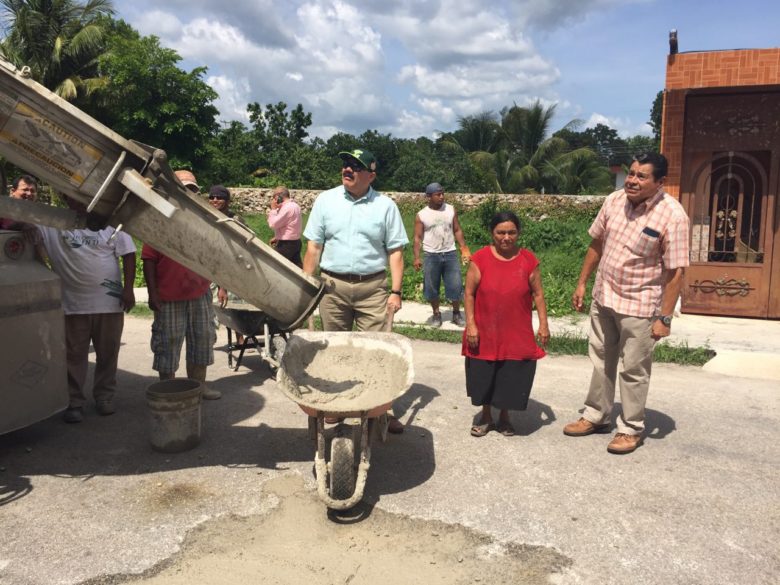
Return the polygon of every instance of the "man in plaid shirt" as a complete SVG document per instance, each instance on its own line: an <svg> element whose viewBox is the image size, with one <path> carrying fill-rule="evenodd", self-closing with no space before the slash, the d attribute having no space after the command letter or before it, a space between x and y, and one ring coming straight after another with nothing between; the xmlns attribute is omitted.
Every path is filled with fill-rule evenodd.
<svg viewBox="0 0 780 585"><path fill-rule="evenodd" d="M689 221L681 204L662 189L669 165L664 156L654 152L635 156L623 188L609 195L589 230L592 240L584 260L572 301L574 308L582 312L587 281L597 267L591 310L590 356L594 367L584 411L580 420L565 425L564 434L574 437L609 431L614 400L618 361L622 357L622 371L619 378L622 413L617 422L617 432L607 447L610 453L623 454L632 452L641 444L644 427L645 407L651 372L653 351L656 341L669 335L673 312L682 287L684 268L689 265Z"/></svg>

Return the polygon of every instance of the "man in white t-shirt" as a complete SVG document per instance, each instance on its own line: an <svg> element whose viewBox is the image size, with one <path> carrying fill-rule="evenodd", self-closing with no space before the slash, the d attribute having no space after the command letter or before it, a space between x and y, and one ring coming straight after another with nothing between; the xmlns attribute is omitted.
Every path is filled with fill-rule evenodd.
<svg viewBox="0 0 780 585"><path fill-rule="evenodd" d="M435 327L440 327L442 322L439 297L442 280L444 281L445 297L452 303L453 311L452 322L459 327L465 326L465 321L459 309L463 293L463 284L455 241L459 244L463 263L469 263L471 254L466 242L454 208L445 202L443 188L439 183L431 183L426 188L427 206L416 214L414 232L414 266L417 271L424 267L424 282L423 293L426 299L431 303L433 314L428 323ZM421 246L424 252L424 262L419 259Z"/></svg>
<svg viewBox="0 0 780 585"><path fill-rule="evenodd" d="M86 401L84 388L88 366L88 358L90 342L94 345L96 360L93 388L93 394L98 414L105 416L115 413L113 401L116 388L116 376L124 319L123 311L130 311L135 303L133 288L136 260L136 247L131 237L110 227L97 230L87 229L60 230L55 228L39 226L45 248L53 270L62 280L62 302L65 318L69 405L62 418L70 424L83 421L83 408ZM87 212L82 204L66 198L69 207L81 212ZM120 270L118 258L122 258L122 270Z"/></svg>

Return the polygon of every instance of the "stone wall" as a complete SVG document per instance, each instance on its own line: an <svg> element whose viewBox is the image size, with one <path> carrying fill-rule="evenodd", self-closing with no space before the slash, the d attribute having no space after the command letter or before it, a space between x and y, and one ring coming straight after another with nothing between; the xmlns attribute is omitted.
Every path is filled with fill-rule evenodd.
<svg viewBox="0 0 780 585"><path fill-rule="evenodd" d="M497 196L500 203L505 203L538 209L570 207L576 209L588 210L599 207L605 196L542 195L530 195L502 194ZM239 188L229 188L231 195L231 207L236 211L244 215L263 214L269 209L272 189L250 188ZM464 194L447 192L446 197L447 201L466 209L476 207L492 195L486 194ZM306 213L310 210L314 200L320 191L306 190L291 190L291 196L302 208ZM399 204L409 203L417 204L421 207L425 205L425 197L422 193L386 192L386 194Z"/></svg>

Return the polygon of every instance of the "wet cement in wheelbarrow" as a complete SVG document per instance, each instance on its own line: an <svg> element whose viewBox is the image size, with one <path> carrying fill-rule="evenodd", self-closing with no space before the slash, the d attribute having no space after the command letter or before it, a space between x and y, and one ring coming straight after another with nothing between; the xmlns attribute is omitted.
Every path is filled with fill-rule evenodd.
<svg viewBox="0 0 780 585"><path fill-rule="evenodd" d="M551 578L571 565L571 560L549 547L498 543L488 536L461 526L410 518L375 509L362 521L349 524L335 522L328 517L322 503L297 474L268 481L265 491L277 499L277 506L266 515L243 518L229 518L208 522L190 533L179 554L139 577L113 576L91 583L122 583L130 581L158 585L264 583L299 585L374 585L378 583L442 585L474 584L549 585Z"/></svg>
<svg viewBox="0 0 780 585"><path fill-rule="evenodd" d="M311 406L321 406L332 411L366 410L393 400L405 386L408 365L401 356L382 350L349 345L328 347L326 351L315 351L316 344L311 344L313 349L302 352L301 359L285 361L285 373L298 387L289 389L299 396L302 401Z"/></svg>

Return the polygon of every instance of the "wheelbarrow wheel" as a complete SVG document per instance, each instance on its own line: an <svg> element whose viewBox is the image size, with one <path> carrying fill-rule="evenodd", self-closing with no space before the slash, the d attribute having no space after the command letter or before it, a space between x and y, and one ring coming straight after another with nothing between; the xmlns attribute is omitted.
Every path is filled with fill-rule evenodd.
<svg viewBox="0 0 780 585"><path fill-rule="evenodd" d="M354 464L355 458L354 444L351 437L334 437L331 442L330 479L330 497L336 500L345 500L352 496L355 488L355 468Z"/></svg>

